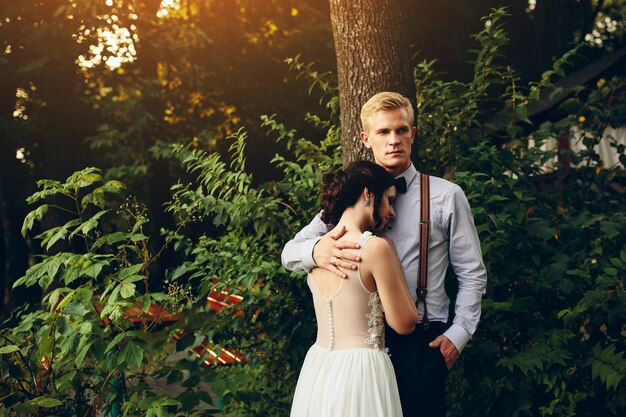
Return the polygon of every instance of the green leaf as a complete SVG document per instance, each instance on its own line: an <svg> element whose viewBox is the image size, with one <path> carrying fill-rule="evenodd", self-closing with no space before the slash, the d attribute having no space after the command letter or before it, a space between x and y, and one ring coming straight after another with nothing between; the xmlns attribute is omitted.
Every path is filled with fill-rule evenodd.
<svg viewBox="0 0 626 417"><path fill-rule="evenodd" d="M144 353L143 348L133 341L129 341L121 350L118 356L118 360L117 361L118 365L127 364L136 367L140 367L143 359Z"/></svg>
<svg viewBox="0 0 626 417"><path fill-rule="evenodd" d="M108 352L114 347L122 340L126 337L126 334L124 333L120 333L116 335L107 346L104 353L106 353Z"/></svg>
<svg viewBox="0 0 626 417"><path fill-rule="evenodd" d="M31 400L28 402L30 403L37 406L45 408L51 408L60 406L64 403L55 398L45 397L39 397Z"/></svg>
<svg viewBox="0 0 626 417"><path fill-rule="evenodd" d="M176 350L178 351L182 351L193 346L196 341L196 337L192 334L188 334L176 342Z"/></svg>
<svg viewBox="0 0 626 417"><path fill-rule="evenodd" d="M143 312L147 312L149 309L151 305L151 299L150 295L147 294L141 297L141 309Z"/></svg>
<svg viewBox="0 0 626 417"><path fill-rule="evenodd" d="M88 311L81 302L72 302L63 308L63 311L68 314L69 314L72 319L78 318L79 317L83 317Z"/></svg>
<svg viewBox="0 0 626 417"><path fill-rule="evenodd" d="M68 178L67 183L68 186L74 188L83 188L94 184L102 181L102 178L100 174L100 170L96 168L90 167L74 173Z"/></svg>
<svg viewBox="0 0 626 417"><path fill-rule="evenodd" d="M79 326L78 331L81 335L89 335L92 333L93 327L92 323L88 321L84 322Z"/></svg>
<svg viewBox="0 0 626 417"><path fill-rule="evenodd" d="M131 236L131 241L136 242L149 239L144 234L140 233L136 233Z"/></svg>
<svg viewBox="0 0 626 417"><path fill-rule="evenodd" d="M135 284L126 282L122 284L120 294L122 298L126 299L131 297L134 296L136 287Z"/></svg>
<svg viewBox="0 0 626 417"><path fill-rule="evenodd" d="M522 133L523 130L519 127L515 125L511 124L506 127L506 132L508 136L512 139L515 139L518 135Z"/></svg>
<svg viewBox="0 0 626 417"><path fill-rule="evenodd" d="M86 267L81 271L82 273L83 274L92 278L95 279L98 277L103 268L103 264L98 262L97 263L93 263Z"/></svg>
<svg viewBox="0 0 626 417"><path fill-rule="evenodd" d="M90 204L103 209L105 205L104 192L101 187L95 189L90 193L84 196L81 201L81 208L85 208Z"/></svg>
<svg viewBox="0 0 626 417"><path fill-rule="evenodd" d="M143 263L138 263L140 264L135 264L123 269L120 271L118 276L120 280L123 280L128 277L135 275L141 270L144 265Z"/></svg>
<svg viewBox="0 0 626 417"><path fill-rule="evenodd" d="M544 219L532 218L527 221L527 229L530 235L536 235L540 236L544 240L549 240L554 238L554 228Z"/></svg>
<svg viewBox="0 0 626 417"><path fill-rule="evenodd" d="M70 234L70 238L79 233L86 235L93 229L98 226L98 222L99 218L105 214L110 210L102 210L97 213L89 219L81 224Z"/></svg>
<svg viewBox="0 0 626 417"><path fill-rule="evenodd" d="M591 367L593 379L600 379L605 385L607 389L617 389L626 372L626 361L624 358L624 352L616 352L614 345L610 345L603 350L599 344L596 344L593 349L593 354L594 358Z"/></svg>
<svg viewBox="0 0 626 417"><path fill-rule="evenodd" d="M77 350L76 357L74 363L77 368L81 368L85 358L92 344L89 340L89 336L82 336L79 343Z"/></svg>
<svg viewBox="0 0 626 417"><path fill-rule="evenodd" d="M6 345L1 347L0 348L0 354L7 354L19 351L20 348L16 345Z"/></svg>
<svg viewBox="0 0 626 417"><path fill-rule="evenodd" d="M26 235L27 231L31 230L33 226L35 221L41 221L43 217L48 211L48 205L45 204L30 212L25 218L21 229L21 233L24 238Z"/></svg>
<svg viewBox="0 0 626 417"><path fill-rule="evenodd" d="M60 226L50 230L54 230L54 231L51 237L47 240L46 251L50 251L48 250L58 241L65 238L67 235L68 231L66 228ZM42 245L46 243L46 239L45 238L43 242L42 240Z"/></svg>
<svg viewBox="0 0 626 417"><path fill-rule="evenodd" d="M28 269L25 276L20 278L14 283L13 288L15 288L21 285L25 285L27 288L37 283L41 277L45 275L47 271L46 268L46 264L42 262L39 263L37 263Z"/></svg>
<svg viewBox="0 0 626 417"><path fill-rule="evenodd" d="M67 285L71 283L80 277L80 272L78 268L74 267L70 267L65 269L65 271L63 271L62 278L63 282Z"/></svg>
<svg viewBox="0 0 626 417"><path fill-rule="evenodd" d="M184 376L183 372L179 370L174 370L169 373L169 374L167 378L167 384L170 385L174 383L177 383L183 380Z"/></svg>
<svg viewBox="0 0 626 417"><path fill-rule="evenodd" d="M166 396L161 396L157 397L150 397L145 399L140 402L140 407L144 409L146 408L161 407L172 406L176 406L180 405L180 402L176 400Z"/></svg>
<svg viewBox="0 0 626 417"><path fill-rule="evenodd" d="M207 404L212 405L213 405L213 401L209 393L205 391L198 391L197 394L199 399Z"/></svg>
<svg viewBox="0 0 626 417"><path fill-rule="evenodd" d="M47 295L44 299L50 306L51 307L55 307L62 293L68 289L66 288L57 288Z"/></svg>
<svg viewBox="0 0 626 417"><path fill-rule="evenodd" d="M199 397L196 392L188 389L179 395L177 398L180 402L184 411L190 411L194 409L198 405L200 401Z"/></svg>
<svg viewBox="0 0 626 417"><path fill-rule="evenodd" d="M98 239L93 245L92 250L98 249L104 245L112 245L119 242L127 239L126 233L120 232L116 232L111 234L105 235Z"/></svg>
<svg viewBox="0 0 626 417"><path fill-rule="evenodd" d="M139 281L144 279L146 277L143 275L131 275L126 277L122 280L126 283L130 283Z"/></svg>
<svg viewBox="0 0 626 417"><path fill-rule="evenodd" d="M72 382L76 376L77 372L76 370L72 370L69 372L65 373L60 377L55 380L57 391L62 391L68 387Z"/></svg>
<svg viewBox="0 0 626 417"><path fill-rule="evenodd" d="M110 180L102 186L100 187L99 188L106 192L110 193L114 193L116 194L125 189L126 187L122 182L115 180Z"/></svg>
<svg viewBox="0 0 626 417"><path fill-rule="evenodd" d="M520 120L526 123L531 125L533 124L529 118L528 117L528 110L526 105L524 104L516 106L515 110L517 115Z"/></svg>

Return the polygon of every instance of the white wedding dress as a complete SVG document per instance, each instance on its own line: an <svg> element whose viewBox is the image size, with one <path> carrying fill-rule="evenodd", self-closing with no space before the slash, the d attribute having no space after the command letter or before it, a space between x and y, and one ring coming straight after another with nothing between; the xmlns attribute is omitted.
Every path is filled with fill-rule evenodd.
<svg viewBox="0 0 626 417"><path fill-rule="evenodd" d="M377 292L372 293L364 287L359 270L348 272L348 279L342 280L338 290L330 297L323 297L310 275L307 281L312 294L318 327L317 340L307 353L299 377L292 404L291 417L402 417L402 411L394 371L384 343L384 321L382 304ZM372 236L370 232L365 232L360 236L361 249Z"/></svg>

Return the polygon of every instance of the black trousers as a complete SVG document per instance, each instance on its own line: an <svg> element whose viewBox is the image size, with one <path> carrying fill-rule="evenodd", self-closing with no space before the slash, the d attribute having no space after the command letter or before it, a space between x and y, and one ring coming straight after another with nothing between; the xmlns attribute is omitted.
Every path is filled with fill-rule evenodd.
<svg viewBox="0 0 626 417"><path fill-rule="evenodd" d="M430 322L429 330L425 331L423 325L419 324L411 335L400 335L387 326L386 331L386 345L389 349L397 380L404 417L446 417L446 397L445 384L448 371L443 356L438 348L430 348L427 344L446 331L446 324L441 322Z"/></svg>

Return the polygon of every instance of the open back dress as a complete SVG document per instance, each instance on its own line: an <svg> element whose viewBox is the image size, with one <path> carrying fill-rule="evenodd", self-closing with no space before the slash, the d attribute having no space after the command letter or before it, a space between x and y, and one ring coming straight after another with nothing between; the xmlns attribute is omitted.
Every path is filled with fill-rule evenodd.
<svg viewBox="0 0 626 417"><path fill-rule="evenodd" d="M306 355L299 377L292 404L291 417L401 417L402 413L394 371L384 343L384 322L383 309L378 292L371 292L364 286L359 269L355 271L347 271L348 278L342 280L336 292L330 297L324 297L309 274L307 281L313 297L318 329L317 339ZM373 234L365 231L360 238L361 252Z"/></svg>

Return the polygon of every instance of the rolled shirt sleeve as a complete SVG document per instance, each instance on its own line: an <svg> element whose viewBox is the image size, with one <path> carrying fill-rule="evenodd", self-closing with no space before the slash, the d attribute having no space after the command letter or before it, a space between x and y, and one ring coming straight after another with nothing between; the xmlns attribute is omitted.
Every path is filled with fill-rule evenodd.
<svg viewBox="0 0 626 417"><path fill-rule="evenodd" d="M286 243L281 254L281 263L287 269L293 272L308 272L317 266L313 258L313 250L315 245L320 239L324 235L329 231L329 226L324 223L321 219L321 212L314 217L312 221L299 232L296 235L293 239Z"/></svg>

